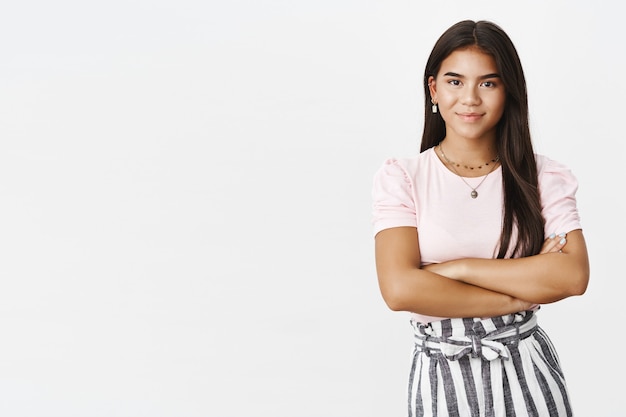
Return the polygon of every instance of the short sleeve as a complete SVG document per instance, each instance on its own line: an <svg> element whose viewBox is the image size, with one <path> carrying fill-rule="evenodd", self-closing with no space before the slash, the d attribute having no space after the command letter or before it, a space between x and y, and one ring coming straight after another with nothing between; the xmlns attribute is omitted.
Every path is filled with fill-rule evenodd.
<svg viewBox="0 0 626 417"><path fill-rule="evenodd" d="M413 191L412 183L406 171L399 163L396 159L387 159L375 174L373 183L372 194L373 203L372 218L373 231L374 237L380 230L396 227L408 226L417 227L415 201L413 195Z"/></svg>
<svg viewBox="0 0 626 417"><path fill-rule="evenodd" d="M577 206L576 193L578 189L578 181L569 168L562 164L552 160L545 158L539 177L539 184L542 207L542 213L546 221L545 226L545 231L546 237L552 233L567 233L573 230L581 229L581 225L580 218Z"/></svg>

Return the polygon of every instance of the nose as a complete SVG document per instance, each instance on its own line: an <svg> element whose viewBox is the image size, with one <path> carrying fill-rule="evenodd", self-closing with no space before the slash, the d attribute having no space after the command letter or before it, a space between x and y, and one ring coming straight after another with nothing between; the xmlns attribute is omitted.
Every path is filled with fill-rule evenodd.
<svg viewBox="0 0 626 417"><path fill-rule="evenodd" d="M478 90L478 86L468 86L463 90L463 95L461 99L461 104L468 106L474 106L479 105L481 101L480 96Z"/></svg>

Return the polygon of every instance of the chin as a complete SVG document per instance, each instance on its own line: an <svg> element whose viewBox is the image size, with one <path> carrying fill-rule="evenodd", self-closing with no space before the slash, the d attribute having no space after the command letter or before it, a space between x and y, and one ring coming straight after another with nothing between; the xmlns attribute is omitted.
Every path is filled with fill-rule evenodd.
<svg viewBox="0 0 626 417"><path fill-rule="evenodd" d="M464 138L468 140L479 140L486 137L490 137L495 134L495 128L486 130L484 129L464 129L454 130L454 133L460 137Z"/></svg>

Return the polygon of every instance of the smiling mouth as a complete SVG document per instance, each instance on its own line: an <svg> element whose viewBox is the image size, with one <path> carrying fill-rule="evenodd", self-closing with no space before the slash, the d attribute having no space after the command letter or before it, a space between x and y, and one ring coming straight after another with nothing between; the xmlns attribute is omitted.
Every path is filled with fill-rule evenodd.
<svg viewBox="0 0 626 417"><path fill-rule="evenodd" d="M483 115L482 114L474 113L457 113L458 116L462 119L466 121L476 121L480 119Z"/></svg>

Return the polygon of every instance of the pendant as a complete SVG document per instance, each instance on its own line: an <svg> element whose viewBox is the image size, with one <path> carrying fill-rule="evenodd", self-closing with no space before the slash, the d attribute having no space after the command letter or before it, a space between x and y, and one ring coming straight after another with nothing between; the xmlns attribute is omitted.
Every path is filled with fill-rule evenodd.
<svg viewBox="0 0 626 417"><path fill-rule="evenodd" d="M478 195L477 191L476 190L472 190L471 195L470 193L471 197L471 198L476 199Z"/></svg>

